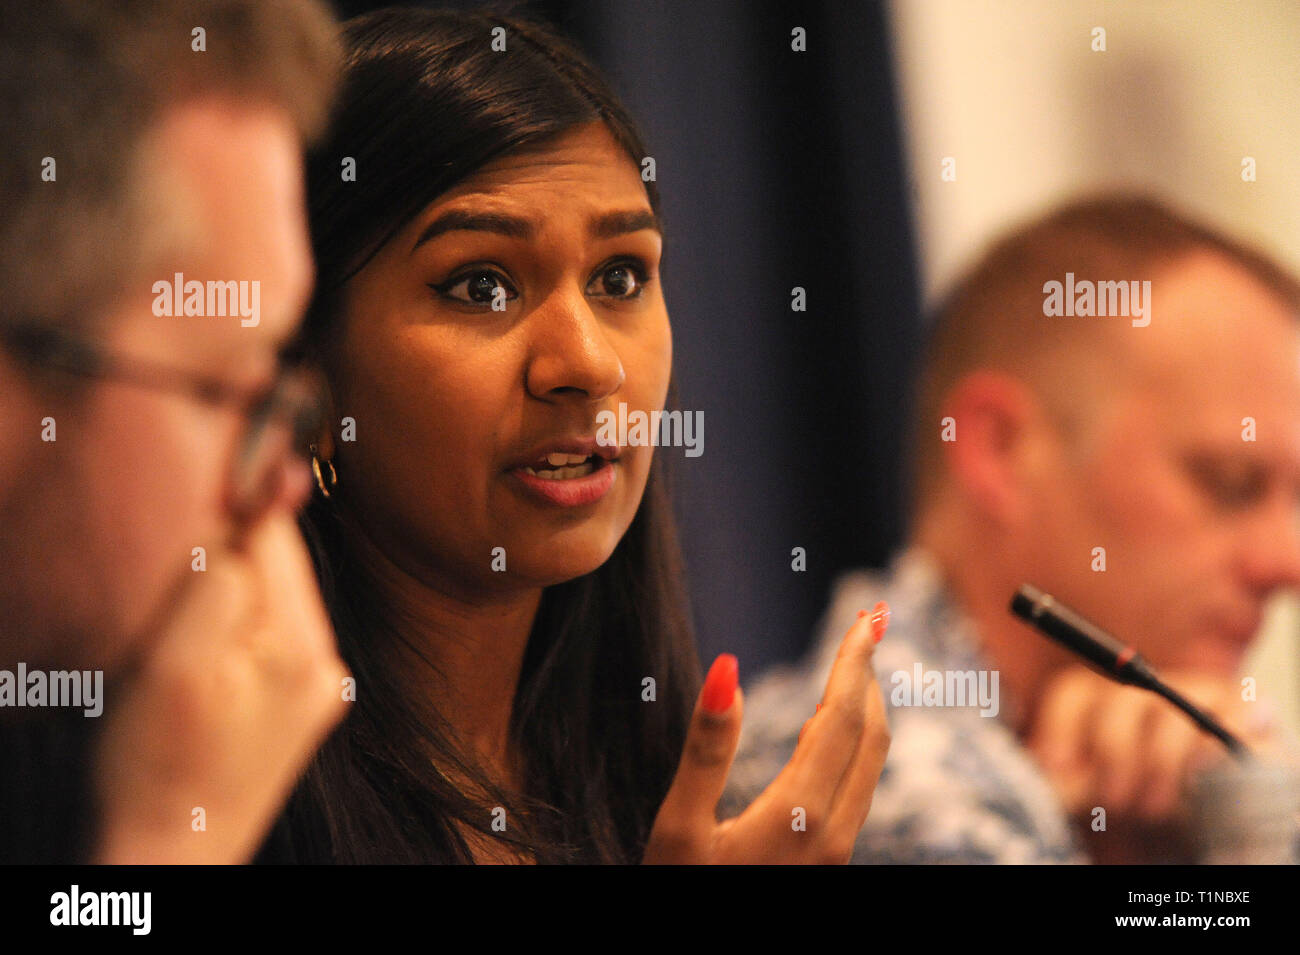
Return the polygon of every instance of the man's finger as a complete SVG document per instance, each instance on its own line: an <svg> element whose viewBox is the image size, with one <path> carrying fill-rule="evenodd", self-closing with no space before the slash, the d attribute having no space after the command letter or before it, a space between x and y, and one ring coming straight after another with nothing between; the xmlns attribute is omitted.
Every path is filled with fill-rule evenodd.
<svg viewBox="0 0 1300 955"><path fill-rule="evenodd" d="M1139 798L1139 784L1150 753L1151 735L1165 703L1140 689L1126 688L1113 693L1108 704L1097 709L1092 747L1097 770L1102 782L1100 791L1105 802L1115 808L1130 808Z"/></svg>
<svg viewBox="0 0 1300 955"><path fill-rule="evenodd" d="M1109 688L1099 682L1103 679L1085 670L1073 670L1059 676L1050 683L1036 719L1030 746L1041 763L1051 774L1071 773L1086 765L1086 751L1098 695Z"/></svg>

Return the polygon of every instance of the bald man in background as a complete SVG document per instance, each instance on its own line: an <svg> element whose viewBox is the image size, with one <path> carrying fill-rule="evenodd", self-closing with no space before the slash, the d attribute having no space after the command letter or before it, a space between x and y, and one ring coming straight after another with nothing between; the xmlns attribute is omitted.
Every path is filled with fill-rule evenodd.
<svg viewBox="0 0 1300 955"><path fill-rule="evenodd" d="M919 385L913 433L912 535L887 574L849 573L838 582L822 636L803 665L770 674L751 693L730 795L741 805L776 772L815 709L839 634L861 609L887 599L893 610L890 633L875 658L895 740L854 858L860 862L1168 862L1196 859L1187 793L1197 775L1224 758L1224 749L1161 698L1099 677L1008 613L1010 596L1029 581L1137 647L1172 685L1254 745L1282 753L1289 747L1265 700L1243 690L1241 664L1272 593L1300 584L1297 502L1300 491L1300 285L1273 261L1148 199L1121 196L1078 202L1024 227L995 244L960 282L939 311ZM916 675L971 674L972 700L925 696ZM1098 284L1085 294L1083 283L1129 282L1127 302ZM1105 830L1090 824L1105 809Z"/></svg>

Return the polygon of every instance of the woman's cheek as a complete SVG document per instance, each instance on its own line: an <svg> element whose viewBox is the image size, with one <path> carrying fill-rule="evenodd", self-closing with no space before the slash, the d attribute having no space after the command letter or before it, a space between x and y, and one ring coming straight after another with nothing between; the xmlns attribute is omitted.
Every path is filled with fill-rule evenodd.
<svg viewBox="0 0 1300 955"><path fill-rule="evenodd" d="M628 383L627 390L631 397L627 401L630 410L636 408L649 412L664 409L671 372L672 356L672 342L668 321L664 318L652 326L638 342L632 354L636 357L625 365Z"/></svg>
<svg viewBox="0 0 1300 955"><path fill-rule="evenodd" d="M627 503L630 510L629 521L639 506L643 497L654 455L656 450L653 446L634 449L636 455L634 467L629 475Z"/></svg>

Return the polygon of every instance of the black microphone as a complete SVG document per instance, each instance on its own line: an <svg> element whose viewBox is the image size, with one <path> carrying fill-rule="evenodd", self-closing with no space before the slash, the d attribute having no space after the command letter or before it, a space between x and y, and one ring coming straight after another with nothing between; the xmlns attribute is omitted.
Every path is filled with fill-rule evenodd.
<svg viewBox="0 0 1300 955"><path fill-rule="evenodd" d="M1161 680L1147 661L1132 647L1125 644L1103 629L1032 585L1024 584L1012 598L1010 609L1016 615L1080 657L1095 671L1120 683L1147 689L1160 695L1186 714L1204 731L1216 737L1239 759L1247 759L1249 751L1242 741L1230 733L1211 715L1197 707Z"/></svg>

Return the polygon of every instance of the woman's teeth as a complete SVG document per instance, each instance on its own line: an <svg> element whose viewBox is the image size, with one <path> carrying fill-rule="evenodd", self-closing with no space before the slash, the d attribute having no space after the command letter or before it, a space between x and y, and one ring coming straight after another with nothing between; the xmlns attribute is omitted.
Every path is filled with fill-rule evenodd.
<svg viewBox="0 0 1300 955"><path fill-rule="evenodd" d="M540 468L524 467L525 473L545 479L560 480L582 477L592 473L596 465L590 456L574 455L559 453L554 453L546 455L546 460L549 467Z"/></svg>

